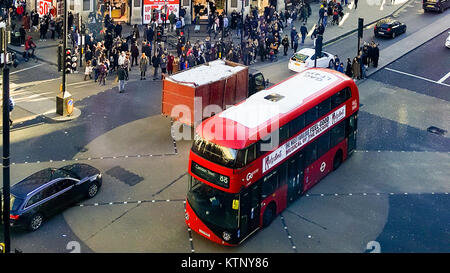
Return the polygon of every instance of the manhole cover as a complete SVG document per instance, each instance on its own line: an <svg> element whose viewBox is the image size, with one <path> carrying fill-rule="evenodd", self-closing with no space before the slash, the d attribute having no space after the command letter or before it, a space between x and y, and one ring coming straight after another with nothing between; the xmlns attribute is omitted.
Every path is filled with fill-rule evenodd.
<svg viewBox="0 0 450 273"><path fill-rule="evenodd" d="M144 180L144 178L123 168L119 166L115 166L107 171L105 173L115 178L128 185L133 186L139 183Z"/></svg>
<svg viewBox="0 0 450 273"><path fill-rule="evenodd" d="M428 132L442 136L446 133L447 133L447 131L443 129L433 126L429 127L427 129Z"/></svg>

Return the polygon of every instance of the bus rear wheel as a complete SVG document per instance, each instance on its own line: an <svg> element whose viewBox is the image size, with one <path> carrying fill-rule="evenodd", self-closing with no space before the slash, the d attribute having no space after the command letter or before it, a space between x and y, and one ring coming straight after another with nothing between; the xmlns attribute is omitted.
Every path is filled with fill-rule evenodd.
<svg viewBox="0 0 450 273"><path fill-rule="evenodd" d="M334 170L338 169L341 164L343 159L343 155L342 150L339 149L336 153L334 157L333 164L333 170Z"/></svg>
<svg viewBox="0 0 450 273"><path fill-rule="evenodd" d="M272 203L268 205L264 212L263 217L263 228L264 228L270 225L273 220L274 220L275 216L275 205Z"/></svg>

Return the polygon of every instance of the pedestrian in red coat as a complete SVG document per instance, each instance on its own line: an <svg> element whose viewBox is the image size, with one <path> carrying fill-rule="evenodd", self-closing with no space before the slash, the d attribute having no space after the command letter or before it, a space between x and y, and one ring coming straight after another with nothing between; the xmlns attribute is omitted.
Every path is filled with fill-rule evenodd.
<svg viewBox="0 0 450 273"><path fill-rule="evenodd" d="M173 68L174 56L171 54L170 53L168 57L167 68L168 74L171 75L173 74Z"/></svg>
<svg viewBox="0 0 450 273"><path fill-rule="evenodd" d="M25 30L28 31L30 30L30 17L27 11L24 16L22 18L22 22Z"/></svg>

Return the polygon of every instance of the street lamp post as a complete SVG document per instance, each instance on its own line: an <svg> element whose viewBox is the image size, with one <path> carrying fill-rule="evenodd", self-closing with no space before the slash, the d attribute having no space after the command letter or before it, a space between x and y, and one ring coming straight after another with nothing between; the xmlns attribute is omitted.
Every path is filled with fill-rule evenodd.
<svg viewBox="0 0 450 273"><path fill-rule="evenodd" d="M7 18L5 28L2 29L2 45L4 57L3 60L4 65L3 68L3 211L4 235L5 253L9 253L11 248L10 247L10 126L9 122L10 116L10 107L9 102L10 98L9 79L9 68L7 64L7 47L8 43L7 39L8 37L7 32L9 27L11 10L10 8Z"/></svg>

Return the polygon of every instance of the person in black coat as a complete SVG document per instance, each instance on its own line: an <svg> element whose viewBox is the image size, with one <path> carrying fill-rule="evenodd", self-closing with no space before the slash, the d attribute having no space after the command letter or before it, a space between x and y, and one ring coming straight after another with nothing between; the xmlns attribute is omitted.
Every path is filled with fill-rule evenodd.
<svg viewBox="0 0 450 273"><path fill-rule="evenodd" d="M158 55L154 54L156 55L153 55L152 60L151 59L152 63L152 64L154 68L154 75L153 80L154 80L158 79L157 75L158 71L158 69L160 62Z"/></svg>
<svg viewBox="0 0 450 273"><path fill-rule="evenodd" d="M139 54L139 50L136 44L137 43L133 43L131 46L131 55L132 59L131 62L131 66L133 66L133 64L139 65L138 64L137 62Z"/></svg>
<svg viewBox="0 0 450 273"><path fill-rule="evenodd" d="M147 41L153 42L154 34L154 30L150 27L152 26L148 25L146 31L146 37ZM149 56L151 56L150 54Z"/></svg>
<svg viewBox="0 0 450 273"><path fill-rule="evenodd" d="M379 54L379 49L377 45L373 41L372 46L372 61L375 68L378 66Z"/></svg>
<svg viewBox="0 0 450 273"><path fill-rule="evenodd" d="M114 30L116 37L121 36L122 31L122 27L120 23L121 22L118 22L115 27Z"/></svg>
<svg viewBox="0 0 450 273"><path fill-rule="evenodd" d="M348 77L352 78L352 63L350 59L351 58L347 58L347 63L345 73Z"/></svg>

